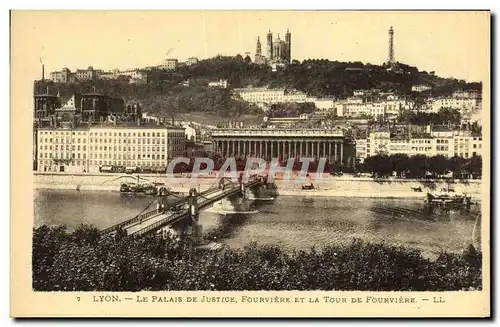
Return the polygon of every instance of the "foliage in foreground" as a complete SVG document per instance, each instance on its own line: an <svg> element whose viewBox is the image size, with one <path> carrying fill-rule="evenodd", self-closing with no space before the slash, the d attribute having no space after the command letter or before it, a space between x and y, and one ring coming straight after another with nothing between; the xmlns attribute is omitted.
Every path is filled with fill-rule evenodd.
<svg viewBox="0 0 500 327"><path fill-rule="evenodd" d="M33 289L38 291L106 291L171 290L368 290L391 291L423 291L481 289L481 253L477 253L471 245L463 254L442 253L435 261L423 258L419 250L353 241L349 246L343 247L328 246L320 250L313 248L309 251L286 252L275 246L261 246L253 244L242 249L229 249L217 252L196 251L188 241L178 240L170 235L135 238L100 237L97 230L89 226L83 225L71 233L67 233L65 227L51 227L43 226L33 230Z"/></svg>

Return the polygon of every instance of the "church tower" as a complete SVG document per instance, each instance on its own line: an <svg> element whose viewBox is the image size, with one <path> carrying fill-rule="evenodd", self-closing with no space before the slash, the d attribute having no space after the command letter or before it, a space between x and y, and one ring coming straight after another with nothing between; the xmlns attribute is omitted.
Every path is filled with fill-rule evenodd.
<svg viewBox="0 0 500 327"><path fill-rule="evenodd" d="M291 34L289 31L289 29L288 28L285 36L286 50L286 58L287 62L291 62Z"/></svg>
<svg viewBox="0 0 500 327"><path fill-rule="evenodd" d="M260 39L258 36L256 47L256 50L255 54L254 63L258 64L262 64L263 59L262 55L262 51Z"/></svg>
<svg viewBox="0 0 500 327"><path fill-rule="evenodd" d="M267 35L268 56L268 60L272 60L273 58L273 46L272 33L270 29Z"/></svg>

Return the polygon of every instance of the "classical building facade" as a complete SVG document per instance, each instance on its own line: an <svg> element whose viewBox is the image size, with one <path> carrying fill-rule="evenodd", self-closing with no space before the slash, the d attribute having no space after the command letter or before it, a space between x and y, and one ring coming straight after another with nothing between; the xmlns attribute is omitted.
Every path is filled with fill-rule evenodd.
<svg viewBox="0 0 500 327"><path fill-rule="evenodd" d="M304 157L324 157L328 158L330 162L346 162L346 152L344 151L345 143L344 132L340 130L308 129L216 129L212 131L213 151L227 157L258 157L269 161L273 158L277 158L281 160L285 160L289 158Z"/></svg>

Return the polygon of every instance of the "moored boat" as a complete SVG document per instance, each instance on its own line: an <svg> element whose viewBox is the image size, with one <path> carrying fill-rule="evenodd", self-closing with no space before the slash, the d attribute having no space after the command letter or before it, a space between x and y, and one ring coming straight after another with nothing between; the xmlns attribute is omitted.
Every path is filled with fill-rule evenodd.
<svg viewBox="0 0 500 327"><path fill-rule="evenodd" d="M435 194L427 193L426 203L431 205L446 206L463 206L461 205L467 206L471 204L471 196L466 194L451 194L447 193L439 194Z"/></svg>

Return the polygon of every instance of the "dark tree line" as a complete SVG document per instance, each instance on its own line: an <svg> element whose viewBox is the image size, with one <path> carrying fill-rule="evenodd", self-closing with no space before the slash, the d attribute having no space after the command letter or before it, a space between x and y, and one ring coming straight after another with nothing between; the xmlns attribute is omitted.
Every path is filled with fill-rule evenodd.
<svg viewBox="0 0 500 327"><path fill-rule="evenodd" d="M417 125L427 125L431 124L438 125L447 125L449 124L454 127L461 125L461 116L460 112L456 109L448 108L442 108L436 113L429 113L411 110L406 110L400 113L398 121L403 123Z"/></svg>
<svg viewBox="0 0 500 327"><path fill-rule="evenodd" d="M236 290L326 290L405 291L439 291L478 290L482 289L481 253L470 246L461 254L442 253L434 260L424 258L419 250L396 246L367 243L357 240L346 246L332 246L316 249L287 252L276 246L251 244L243 249L224 249L220 251L198 251L188 239L179 239L171 235L148 235L140 237L100 236L97 229L83 225L70 234L64 227L54 227L42 226L33 230L32 259L32 282L34 291L115 291Z"/></svg>
<svg viewBox="0 0 500 327"><path fill-rule="evenodd" d="M482 156L474 156L468 159L462 157L456 156L450 158L440 155L429 157L422 155L415 155L410 157L405 154L400 154L386 155L380 154L366 158L360 168L362 171L371 173L377 177L387 177L395 174L399 177L416 178L423 178L427 177L438 178L448 174L452 173L454 178L480 178L482 174Z"/></svg>
<svg viewBox="0 0 500 327"><path fill-rule="evenodd" d="M316 109L314 103L283 103L279 104L273 104L270 109L265 114L270 117L297 117L304 113L308 114L312 113Z"/></svg>

